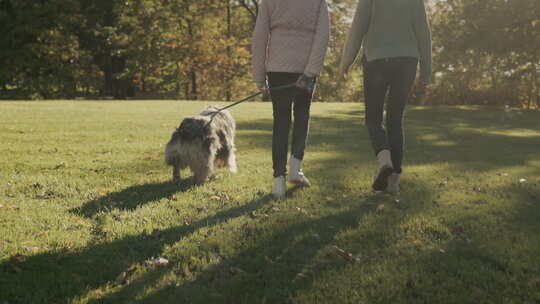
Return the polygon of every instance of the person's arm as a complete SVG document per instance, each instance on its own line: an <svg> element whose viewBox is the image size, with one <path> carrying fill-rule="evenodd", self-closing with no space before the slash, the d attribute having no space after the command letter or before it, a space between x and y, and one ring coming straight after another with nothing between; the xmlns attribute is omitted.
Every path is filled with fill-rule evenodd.
<svg viewBox="0 0 540 304"><path fill-rule="evenodd" d="M322 0L318 18L316 30L310 54L307 65L304 72L307 76L312 77L319 75L321 71L322 67L324 63L324 59L327 52L330 36L330 26L328 4L327 6L326 0Z"/></svg>
<svg viewBox="0 0 540 304"><path fill-rule="evenodd" d="M345 73L346 73L354 62L362 45L363 40L368 30L371 17L372 5L372 0L359 0L354 18L348 36L347 41L343 50L340 66L340 70Z"/></svg>
<svg viewBox="0 0 540 304"><path fill-rule="evenodd" d="M430 83L432 70L432 46L431 33L426 11L425 5L423 0L417 0L417 4L415 18L413 25L418 45L418 48L420 56L419 60L420 64L420 79L424 85Z"/></svg>
<svg viewBox="0 0 540 304"><path fill-rule="evenodd" d="M260 89L266 82L266 69L267 51L270 32L270 11L268 5L267 0L263 0L260 5L252 40L252 56L253 76L253 80Z"/></svg>

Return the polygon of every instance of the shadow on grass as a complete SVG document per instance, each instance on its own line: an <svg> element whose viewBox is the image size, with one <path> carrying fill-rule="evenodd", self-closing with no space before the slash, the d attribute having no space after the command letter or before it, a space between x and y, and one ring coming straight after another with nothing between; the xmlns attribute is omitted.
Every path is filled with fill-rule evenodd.
<svg viewBox="0 0 540 304"><path fill-rule="evenodd" d="M164 247L171 245L181 240L188 235L204 227L210 227L219 223L250 213L271 201L271 197L267 195L253 200L241 206L221 211L188 225L162 230L157 237L150 237L146 235L135 235L108 242L97 240L86 248L54 251L16 259L12 259L0 264L0 269L3 273L0 277L0 294L3 300L7 300L11 303L67 303L76 298L82 297L89 291L103 286L114 281L120 273L135 264L141 264L146 260L154 256L159 256L163 251ZM291 189L289 195L296 190ZM12 271L17 268L21 271Z"/></svg>
<svg viewBox="0 0 540 304"><path fill-rule="evenodd" d="M135 303L283 303L288 303L297 292L309 288L315 279L328 271L339 271L352 265L337 254L331 245L339 245L339 235L355 228L369 217L378 217L379 221L361 241L361 247L383 248L391 243L384 236L384 230L391 230L396 228L385 219L385 215L376 211L377 203L385 199L385 195L377 193L361 195L345 210L321 217L298 217L295 223L274 229L269 236L259 237L256 245L248 248L229 258L198 273L194 280L178 285L170 284L142 298L141 293L145 286L157 286L159 281L166 275L166 271L158 270L148 272L131 284L104 298L90 302L93 303L116 303L126 299L141 298ZM420 185L417 185L417 199L423 201L430 200L432 193ZM172 269L182 269L183 260L174 265L170 265ZM327 298L327 303L332 303L331 298ZM279 222L279 218L272 219Z"/></svg>
<svg viewBox="0 0 540 304"><path fill-rule="evenodd" d="M73 209L70 212L87 217L92 217L101 212L108 212L113 209L128 210L133 210L140 206L150 202L159 200L163 198L169 197L174 194L180 192L184 192L193 187L197 186L193 178L183 179L180 183L172 182L168 182L145 184L132 186L117 192L110 193L85 203L82 207Z"/></svg>
<svg viewBox="0 0 540 304"><path fill-rule="evenodd" d="M358 246L371 246L373 252L382 251L392 242L383 233L399 224L390 225L384 221L386 216L375 211L378 202L382 199L380 195L364 194L358 196L347 210L320 217L298 217L293 224L279 226L268 236L258 238L256 244L197 274L195 280L178 286L163 286L158 284L170 269L181 269L183 261L172 261L167 268L150 270L127 286L119 286L112 294L91 303L111 303L130 302L151 303L184 302L193 303L286 303L297 293L310 290L317 279L327 273L347 270L350 266L330 251L331 256L324 255L339 235L353 229L362 221L375 216L379 220L363 235L357 236ZM135 264L140 264L152 256L160 256L166 247L173 245L201 228L210 227L234 218L249 214L270 202L270 196L263 196L237 207L217 212L190 225L175 227L161 231L158 237L135 235L108 242L98 240L87 247L74 251L50 252L4 262L0 266L3 273L0 279L0 294L12 303L66 303L113 283L118 274ZM456 153L447 147L435 145L428 140L415 139L426 133L420 127L433 128L426 131L461 142L462 136L482 147L487 147L485 155L473 156L470 161L485 160L485 165L471 168L479 171L520 164L524 161L510 158L501 164L497 162L500 151L492 151L494 147L509 145L524 153L525 160L534 159L538 138L511 137L504 135L479 136L468 131L453 131L451 122L445 122L442 118L438 126L426 126L418 119L419 126L413 126L411 146L419 146L429 155L437 155L459 168L465 155ZM131 187L90 202L75 212L88 216L114 208L130 210L148 202L172 195L180 189L170 182ZM350 157L351 149L370 149L359 143L368 141L357 127L361 122L355 117L346 120L321 117L312 122L321 125L312 134L312 144L315 151L324 143L334 146L332 150ZM418 258L421 264L430 265L423 270L427 272L441 263L450 263L452 258L462 261L469 259L476 260L478 269L486 266L503 271L509 268L497 258L491 257L486 250L478 247L472 247L463 251L457 251L455 256L424 255ZM327 175L339 185L343 167L333 165L343 160L332 158L313 166L315 175ZM408 182L408 187L415 188L414 202L431 202L435 191L427 186ZM254 123L242 123L238 129L269 131L270 120ZM255 146L270 150L268 134L251 136ZM432 159L415 154L407 163L416 164L438 163L440 159ZM397 217L408 216L431 207L413 202L407 213ZM155 292L140 298L145 288L156 288ZM411 288L405 284L399 287L400 292L408 293ZM525 206L521 212L529 215L532 209ZM412 291L408 297L412 301L419 297ZM241 268L241 272L231 273L231 268ZM16 265L21 271L10 272ZM304 273L304 278L297 279L299 273ZM181 191L190 189L187 183ZM360 248L348 248L355 253ZM364 167L364 161L355 163ZM405 259L404 263L417 262Z"/></svg>
<svg viewBox="0 0 540 304"><path fill-rule="evenodd" d="M505 302L536 303L540 301L539 289L540 265L537 261L540 253L540 223L537 218L540 213L540 205L534 202L540 202L540 188L536 185L508 185L494 189L497 193L512 195L512 200L498 207L487 209L483 206L467 206L472 209L477 208L483 211L478 214L465 212L452 224L459 224L450 238L439 244L439 249L424 250L415 257L404 257L396 256L397 264L410 265L407 275L393 281L394 289L388 300L399 298L411 303L498 303ZM373 296L370 303L386 302ZM400 271L396 271L396 277L400 277ZM491 220L484 220L480 218L488 218Z"/></svg>
<svg viewBox="0 0 540 304"><path fill-rule="evenodd" d="M482 242L482 233L498 229L497 225L486 227L480 231L458 231L450 232L425 230L422 235L429 236L434 244L442 247L405 249L393 246L396 240L388 236L399 227L402 221L427 208L424 204L415 204L412 209L397 218L388 217L375 211L370 201L380 200L380 195L368 195L346 211L314 219L299 219L296 223L281 229L276 229L272 235L259 241L257 245L240 252L235 256L205 270L192 281L179 285L167 285L143 298L135 303L172 303L176 302L207 303L290 303L298 294L315 293L298 303L340 303L345 299L355 302L366 300L370 303L391 303L398 299L404 303L461 303L500 302L502 294L509 299L519 299L527 303L539 300L533 292L540 269L533 261L521 261L513 259L517 253L510 255L505 242L501 243L495 232L489 238L498 242ZM516 220L519 224L513 228L517 232L526 227L531 237L521 236L532 242L528 244L526 257L533 260L540 249L540 238L536 235L540 224L534 219L540 208L531 204L518 205L515 215L510 215L508 221ZM377 217L375 225L350 237L348 251L365 253L358 264L348 263L331 250L331 245L336 244L336 236L354 228L370 217ZM112 303L125 299L140 298L143 286L158 286L157 282L164 277L154 273L145 274L134 286L127 286L102 300ZM420 185L414 185L419 189L417 201L431 201L434 193ZM351 272L371 277L373 281L355 282ZM527 195L538 195L538 190L521 191L519 197L525 199ZM473 223L477 220L461 217L453 220ZM337 281L324 281L327 274ZM381 276L381 268L388 272ZM172 267L181 270L181 264ZM512 242L518 246L519 238ZM527 220L528 224L523 225L522 220ZM396 252L386 248L397 248ZM344 278L338 278L345 271Z"/></svg>

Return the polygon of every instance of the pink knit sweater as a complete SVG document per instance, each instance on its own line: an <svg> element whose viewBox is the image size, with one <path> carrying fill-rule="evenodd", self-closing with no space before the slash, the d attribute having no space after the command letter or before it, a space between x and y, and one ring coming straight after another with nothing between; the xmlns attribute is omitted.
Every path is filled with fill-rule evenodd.
<svg viewBox="0 0 540 304"><path fill-rule="evenodd" d="M328 5L325 0L262 0L260 6L253 36L252 49L253 78L255 82L264 82L266 72L278 72L305 73L315 75L319 75L323 65L325 55L327 50L330 33Z"/></svg>

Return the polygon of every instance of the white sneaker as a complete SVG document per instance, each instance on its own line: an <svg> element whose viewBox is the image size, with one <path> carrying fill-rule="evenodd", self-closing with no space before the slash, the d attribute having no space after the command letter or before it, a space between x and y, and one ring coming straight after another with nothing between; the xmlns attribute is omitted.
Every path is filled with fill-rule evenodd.
<svg viewBox="0 0 540 304"><path fill-rule="evenodd" d="M392 164L391 154L390 150L384 149L385 150L381 150L377 155L377 159L379 164L379 167L386 167L386 166L390 167L394 166Z"/></svg>
<svg viewBox="0 0 540 304"><path fill-rule="evenodd" d="M301 169L301 165L302 161L294 157L291 157L289 161L289 170L288 181L293 184L306 187L310 187L311 185L310 181L309 180L304 174Z"/></svg>
<svg viewBox="0 0 540 304"><path fill-rule="evenodd" d="M377 159L379 163L379 169L376 175L373 183L372 188L377 191L383 191L387 189L388 185L388 179L393 173L391 155L390 151L385 149L379 152L377 156Z"/></svg>
<svg viewBox="0 0 540 304"><path fill-rule="evenodd" d="M274 177L274 182L273 187L272 194L276 199L280 199L284 197L285 197L286 191L286 185L285 178L284 176L280 176L275 178Z"/></svg>
<svg viewBox="0 0 540 304"><path fill-rule="evenodd" d="M388 177L388 185L386 189L387 192L393 194L398 194L400 190L399 184L400 182L400 174L394 173Z"/></svg>

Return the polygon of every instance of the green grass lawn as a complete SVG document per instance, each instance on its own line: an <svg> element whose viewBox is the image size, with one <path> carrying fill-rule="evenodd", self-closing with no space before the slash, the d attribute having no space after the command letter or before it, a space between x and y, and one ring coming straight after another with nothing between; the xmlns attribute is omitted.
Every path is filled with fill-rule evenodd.
<svg viewBox="0 0 540 304"><path fill-rule="evenodd" d="M472 107L409 107L406 122L406 152L401 196L395 197L374 192L369 188L376 166L363 122L362 104L313 104L310 140L303 170L315 186L307 189L290 189L286 200L276 202L269 197L272 182L271 157L271 108L269 103L248 103L231 110L237 121L238 174L220 170L214 179L199 187L189 178L176 185L169 181L171 173L163 161L163 147L182 117L201 111L204 103L163 101L53 102L0 102L0 303L411 303L540 303L540 112ZM157 257L168 259L168 265L153 265L147 261Z"/></svg>

